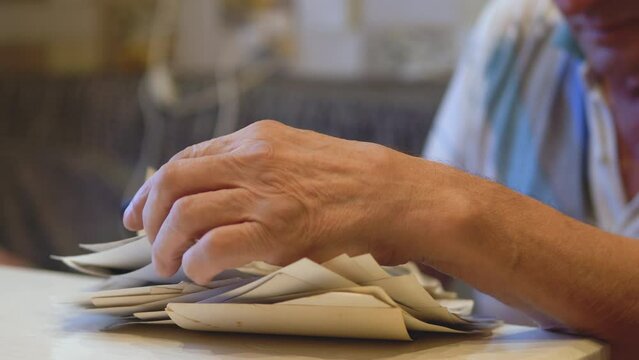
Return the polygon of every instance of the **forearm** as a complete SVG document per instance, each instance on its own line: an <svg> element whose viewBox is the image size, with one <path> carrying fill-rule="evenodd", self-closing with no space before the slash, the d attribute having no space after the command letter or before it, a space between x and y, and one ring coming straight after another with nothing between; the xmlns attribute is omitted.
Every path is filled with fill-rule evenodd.
<svg viewBox="0 0 639 360"><path fill-rule="evenodd" d="M448 207L458 212L437 217L418 206L427 202L428 192L413 197L411 224L423 224L429 228L412 227L417 231L409 236L432 235L418 243L423 247L414 250L423 261L446 273L462 279L505 302L527 312L544 324L547 318L552 318L561 326L600 337L610 341L623 341L639 337L639 269L636 265L639 260L639 242L610 234L572 219L534 200L511 191L494 183L455 171L450 178L448 187L455 192ZM444 178L451 170L441 168ZM453 229L444 229L451 224Z"/></svg>

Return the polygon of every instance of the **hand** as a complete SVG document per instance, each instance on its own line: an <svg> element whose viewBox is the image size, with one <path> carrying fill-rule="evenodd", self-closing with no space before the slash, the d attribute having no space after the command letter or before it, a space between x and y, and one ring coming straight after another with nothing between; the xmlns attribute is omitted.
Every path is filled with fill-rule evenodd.
<svg viewBox="0 0 639 360"><path fill-rule="evenodd" d="M261 121L233 134L192 146L177 154L141 187L125 213L124 225L132 231L144 228L153 246L153 261L160 275L171 276L182 264L186 274L197 283L205 283L222 270L243 265L255 260L284 265L305 256L321 262L344 252L353 255L371 252L382 262L397 263L408 261L414 253L410 244L400 243L402 230L407 228L407 219L403 216L417 193L416 186L421 180L415 179L415 166L425 167L429 163L374 144L338 139L313 132L295 129L273 121Z"/></svg>

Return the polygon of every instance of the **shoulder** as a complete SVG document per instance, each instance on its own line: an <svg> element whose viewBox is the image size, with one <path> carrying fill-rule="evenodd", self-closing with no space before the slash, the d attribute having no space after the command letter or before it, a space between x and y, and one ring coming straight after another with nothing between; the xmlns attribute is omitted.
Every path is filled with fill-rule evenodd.
<svg viewBox="0 0 639 360"><path fill-rule="evenodd" d="M524 33L533 26L540 25L548 25L553 26L562 18L561 14L552 0L492 0L485 8L480 17L478 23L478 27L482 30L509 36Z"/></svg>
<svg viewBox="0 0 639 360"><path fill-rule="evenodd" d="M482 58L476 68L481 100L479 107L482 111L480 127L484 136L479 143L485 154L483 162L479 165L479 172L488 176L515 190L533 197L547 204L567 211L574 208L583 208L582 204L565 198L582 199L580 186L576 185L569 191L563 189L568 180L580 185L582 171L580 161L573 161L573 176L559 178L548 175L557 173L558 168L568 169L563 159L569 158L578 159L583 155L583 148L574 129L582 126L580 103L572 100L583 95L569 81L580 63L557 39L566 27L564 19L552 0L494 0L482 16L478 26L475 40L482 52Z"/></svg>
<svg viewBox="0 0 639 360"><path fill-rule="evenodd" d="M507 44L513 45L515 50L523 50L524 45L546 40L549 34L552 34L563 20L562 16L552 0L492 0L486 7L479 18L470 40L469 48L475 49L475 56L483 54L484 59L497 50L500 45Z"/></svg>
<svg viewBox="0 0 639 360"><path fill-rule="evenodd" d="M536 122L537 118L519 116L525 109L541 107L539 94L549 94L548 89L562 79L556 76L562 52L551 42L558 25L564 21L552 0L492 0L485 8L477 22L469 39L431 133L424 154L428 158L438 160L493 179L498 178L498 168L502 159L497 155L503 151L511 151L504 146L513 143L513 131L518 128L517 123Z"/></svg>

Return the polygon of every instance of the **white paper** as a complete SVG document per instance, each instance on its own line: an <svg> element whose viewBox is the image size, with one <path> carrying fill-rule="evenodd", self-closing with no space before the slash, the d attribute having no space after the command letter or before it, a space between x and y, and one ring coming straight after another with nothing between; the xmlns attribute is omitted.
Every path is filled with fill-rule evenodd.
<svg viewBox="0 0 639 360"><path fill-rule="evenodd" d="M456 333L486 332L498 324L494 321L476 320L468 317L472 308L472 300L453 299L455 294L448 296L439 281L417 274L416 266L381 267L370 254L352 257L344 254L320 265L308 259L303 259L282 268L257 261L240 268L226 270L204 287L189 282L181 269L172 278L159 277L151 264L150 247L145 235L112 243L83 245L91 254L56 258L83 272L108 277L101 290L67 298L66 302L76 304L89 313L106 314L120 318L117 326L132 324L176 325L190 330L244 332L254 333L384 339L391 340L410 340L409 331ZM113 271L132 270L127 273L109 276Z"/></svg>
<svg viewBox="0 0 639 360"><path fill-rule="evenodd" d="M144 321L150 321L169 320L169 317L167 312L163 310L162 311L158 311L138 312L134 313L133 316L138 319Z"/></svg>
<svg viewBox="0 0 639 360"><path fill-rule="evenodd" d="M143 238L146 239L146 236L137 236L134 237L116 241L103 243L87 244L79 244L80 248L93 252L101 252L116 248L127 244L133 242L140 240Z"/></svg>
<svg viewBox="0 0 639 360"><path fill-rule="evenodd" d="M311 336L322 336L373 339L402 340L410 340L400 310L393 308L366 308L327 306L248 304L169 304L167 311L172 320L180 327L191 330L222 332L232 332Z"/></svg>
<svg viewBox="0 0 639 360"><path fill-rule="evenodd" d="M144 236L136 240L131 242L127 242L123 245L111 248L105 251L91 253L86 255L70 256L63 257L59 256L52 256L52 258L63 261L64 263L77 270L91 274L95 274L97 268L105 268L104 274L109 274L108 269L129 271L138 269L151 263L151 246ZM83 271L85 267L90 270Z"/></svg>

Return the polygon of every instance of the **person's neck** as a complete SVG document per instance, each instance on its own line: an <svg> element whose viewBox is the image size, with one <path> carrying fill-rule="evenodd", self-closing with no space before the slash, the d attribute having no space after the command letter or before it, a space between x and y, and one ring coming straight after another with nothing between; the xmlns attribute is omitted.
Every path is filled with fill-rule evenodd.
<svg viewBox="0 0 639 360"><path fill-rule="evenodd" d="M629 81L627 76L616 77L605 79L603 83L609 105L611 109L616 131L619 163L621 175L627 199L633 199L639 192L639 84Z"/></svg>

